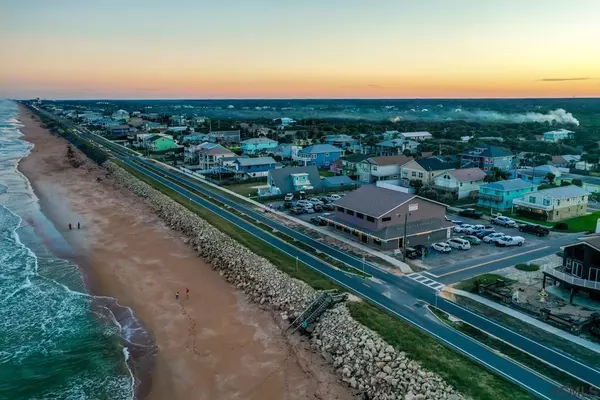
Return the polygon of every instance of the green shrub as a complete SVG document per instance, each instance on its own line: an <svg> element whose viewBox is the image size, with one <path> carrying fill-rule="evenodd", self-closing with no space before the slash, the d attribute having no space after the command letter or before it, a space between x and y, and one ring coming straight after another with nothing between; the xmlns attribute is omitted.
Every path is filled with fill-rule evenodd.
<svg viewBox="0 0 600 400"><path fill-rule="evenodd" d="M536 264L532 264L520 263L515 266L516 269L523 271L538 271L540 268L540 266Z"/></svg>
<svg viewBox="0 0 600 400"><path fill-rule="evenodd" d="M568 224L565 222L557 222L559 223L555 224L554 229L559 230L568 230L569 228Z"/></svg>

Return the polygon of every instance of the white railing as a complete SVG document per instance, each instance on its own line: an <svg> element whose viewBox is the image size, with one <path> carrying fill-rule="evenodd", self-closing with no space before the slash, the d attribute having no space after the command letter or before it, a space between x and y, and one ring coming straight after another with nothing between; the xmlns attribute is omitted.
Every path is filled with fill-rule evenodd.
<svg viewBox="0 0 600 400"><path fill-rule="evenodd" d="M554 209L555 208L551 205L534 204L523 200L518 199L514 199L513 202L514 205L520 205L526 207L545 210L546 211L550 211Z"/></svg>
<svg viewBox="0 0 600 400"><path fill-rule="evenodd" d="M594 289L596 290L600 290L600 282L583 279L579 278L567 273L559 271L555 268L549 267L547 266L543 268L543 271L555 277L560 280L573 285L581 287Z"/></svg>

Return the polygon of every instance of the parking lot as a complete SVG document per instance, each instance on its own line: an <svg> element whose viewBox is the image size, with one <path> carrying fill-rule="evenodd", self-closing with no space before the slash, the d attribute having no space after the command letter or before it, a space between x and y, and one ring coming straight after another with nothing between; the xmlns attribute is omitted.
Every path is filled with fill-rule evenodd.
<svg viewBox="0 0 600 400"><path fill-rule="evenodd" d="M445 266L458 262L463 262L476 259L498 253L499 258L503 252L515 248L513 247L499 247L494 244L490 244L482 242L480 245L471 245L470 250L461 250L453 248L450 253L441 253L431 250L421 265L428 269L434 269L438 267ZM516 228L510 228L493 225L487 220L479 220L461 217L454 215L447 215L450 219L462 221L466 224L475 225L479 224L486 225L492 225L496 231L511 236L520 236L524 238L525 242L521 248L523 251L527 251L527 247L534 245L544 243L565 234L550 231L550 235L541 237L525 232L521 232ZM453 237L461 237L464 233L453 233Z"/></svg>
<svg viewBox="0 0 600 400"><path fill-rule="evenodd" d="M271 207L277 209L303 221L310 222L311 219L318 216L325 216L325 217L333 215L333 210L325 210L317 212L316 211L311 213L307 212L303 212L302 214L294 214L290 209L284 208L285 201L274 201L267 204ZM295 198L294 201L298 201Z"/></svg>

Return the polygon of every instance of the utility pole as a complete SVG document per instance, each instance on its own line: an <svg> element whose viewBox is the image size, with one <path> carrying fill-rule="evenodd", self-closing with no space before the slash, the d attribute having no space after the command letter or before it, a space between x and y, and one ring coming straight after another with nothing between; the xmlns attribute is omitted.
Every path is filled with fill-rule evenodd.
<svg viewBox="0 0 600 400"><path fill-rule="evenodd" d="M406 251L407 233L407 229L408 213L406 213L404 217L404 227L403 246L403 262L407 261L406 260Z"/></svg>

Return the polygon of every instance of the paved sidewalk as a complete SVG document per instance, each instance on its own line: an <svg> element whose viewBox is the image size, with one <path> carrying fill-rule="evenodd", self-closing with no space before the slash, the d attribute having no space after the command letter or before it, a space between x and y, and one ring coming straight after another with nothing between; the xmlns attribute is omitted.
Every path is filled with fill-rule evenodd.
<svg viewBox="0 0 600 400"><path fill-rule="evenodd" d="M212 183L204 179L200 175L191 173L160 162L164 166L198 180L217 189L262 209L273 213L305 227L320 233L326 235L366 253L385 261L394 266L400 269L401 273L411 273L413 272L409 265L395 258L382 253L370 248L329 230L323 227L313 225L307 222L281 212L266 205L241 195L221 186Z"/></svg>
<svg viewBox="0 0 600 400"><path fill-rule="evenodd" d="M447 287L441 290L465 297L478 302L503 313L511 316L517 319L542 329L547 332L555 335L600 354L600 345L587 340L575 335L569 333L530 316L508 307L502 305L472 293L467 292L450 287Z"/></svg>

